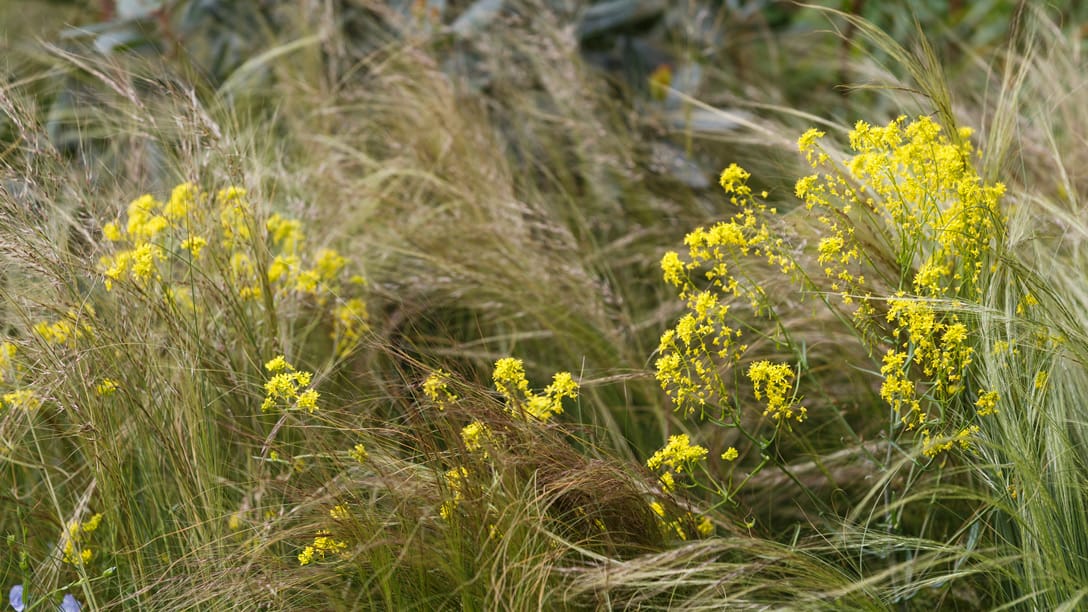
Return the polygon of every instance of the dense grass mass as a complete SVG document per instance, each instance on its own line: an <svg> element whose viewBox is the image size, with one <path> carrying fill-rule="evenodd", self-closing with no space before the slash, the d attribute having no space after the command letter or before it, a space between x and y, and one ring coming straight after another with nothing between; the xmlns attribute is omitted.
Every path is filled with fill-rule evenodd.
<svg viewBox="0 0 1088 612"><path fill-rule="evenodd" d="M1076 610L1088 597L1088 289L1085 152L1088 110L1080 101L1086 77L1078 9L1005 3L917 3L916 12L859 2L801 6L772 3L353 2L263 2L76 3L43 18L2 1L4 61L0 67L0 582L14 609L54 609L68 595L87 609L343 610L535 609Z"/></svg>

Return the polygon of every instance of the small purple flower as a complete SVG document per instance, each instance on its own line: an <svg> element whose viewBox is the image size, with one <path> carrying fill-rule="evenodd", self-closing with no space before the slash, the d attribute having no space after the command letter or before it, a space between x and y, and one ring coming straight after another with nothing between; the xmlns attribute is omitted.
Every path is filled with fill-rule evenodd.
<svg viewBox="0 0 1088 612"><path fill-rule="evenodd" d="M22 612L25 608L23 600L23 586L22 584L12 587L9 593L9 603L16 612Z"/></svg>
<svg viewBox="0 0 1088 612"><path fill-rule="evenodd" d="M59 610L59 612L81 612L82 606L74 596L70 594L66 594L62 600Z"/></svg>

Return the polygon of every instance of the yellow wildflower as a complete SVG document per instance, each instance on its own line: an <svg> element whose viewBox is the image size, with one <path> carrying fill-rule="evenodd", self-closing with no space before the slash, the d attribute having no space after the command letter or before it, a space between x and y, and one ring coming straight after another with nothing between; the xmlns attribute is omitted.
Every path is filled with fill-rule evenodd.
<svg viewBox="0 0 1088 612"><path fill-rule="evenodd" d="M452 494L451 498L443 502L440 507L440 514L443 519L450 520L460 501L464 499L470 475L470 471L463 467L448 470L445 474L445 482L448 489Z"/></svg>
<svg viewBox="0 0 1088 612"><path fill-rule="evenodd" d="M763 414L778 420L794 418L799 422L803 421L807 415L807 410L804 406L799 407L795 406L796 401L792 394L794 373L791 367L786 363L773 364L768 361L759 361L751 364L748 371L748 377L753 382L756 399L762 399L766 396L767 406ZM797 411L796 418L794 414L795 407Z"/></svg>
<svg viewBox="0 0 1088 612"><path fill-rule="evenodd" d="M207 245L207 241L205 238L198 236L191 236L183 241L181 244L181 248L188 250L194 259L199 259L202 249Z"/></svg>
<svg viewBox="0 0 1088 612"><path fill-rule="evenodd" d="M519 359L507 357L499 360L495 363L493 373L493 381L496 387L501 393L509 398L529 394L529 388L525 373L523 362Z"/></svg>
<svg viewBox="0 0 1088 612"><path fill-rule="evenodd" d="M474 421L462 429L461 436L466 450L473 452L484 450L484 456L487 457L485 446L493 443L493 434L490 428L486 424L479 421Z"/></svg>
<svg viewBox="0 0 1088 612"><path fill-rule="evenodd" d="M312 388L308 388L312 380L312 373L304 371L298 371L280 355L265 363L265 368L273 375L266 382L264 386L266 396L261 406L262 413L271 410L278 405L283 405L288 409L303 409L312 413L318 408L317 404L320 394Z"/></svg>
<svg viewBox="0 0 1088 612"><path fill-rule="evenodd" d="M667 445L662 449L656 452L646 463L649 468L654 470L665 467L678 473L691 472L696 464L706 458L708 452L706 448L696 445L691 445L690 440L687 434L670 435Z"/></svg>
<svg viewBox="0 0 1088 612"><path fill-rule="evenodd" d="M41 400L33 390L27 389L20 389L4 394L0 399L2 399L2 404L12 409L21 409L30 412L38 409L41 405Z"/></svg>
<svg viewBox="0 0 1088 612"><path fill-rule="evenodd" d="M369 456L364 444L358 443L349 452L349 456L357 462L360 463L365 463Z"/></svg>
<svg viewBox="0 0 1088 612"><path fill-rule="evenodd" d="M981 394L975 403L978 416L987 416L997 413L996 405L999 399L999 395L997 391L989 391Z"/></svg>
<svg viewBox="0 0 1088 612"><path fill-rule="evenodd" d="M317 401L319 397L319 393L315 390L309 389L297 395L296 402L297 409L304 409L311 413L317 409Z"/></svg>
<svg viewBox="0 0 1088 612"><path fill-rule="evenodd" d="M175 186L168 201L163 207L163 213L166 218L173 221L177 221L183 219L193 212L198 194L198 190L196 186L187 182Z"/></svg>
<svg viewBox="0 0 1088 612"><path fill-rule="evenodd" d="M336 353L342 357L347 355L357 348L362 340L364 334L370 329L368 321L368 313L365 301L359 298L353 298L337 306L333 312L335 323L335 330L331 333L337 344Z"/></svg>
<svg viewBox="0 0 1088 612"><path fill-rule="evenodd" d="M112 395L115 393L119 385L118 381L108 378L103 378L95 387L95 391L98 396L104 397Z"/></svg>
<svg viewBox="0 0 1088 612"><path fill-rule="evenodd" d="M696 527L698 534L703 538L708 538L712 536L715 530L713 523L709 517L704 515L700 520Z"/></svg>
<svg viewBox="0 0 1088 612"><path fill-rule="evenodd" d="M673 492L675 489L675 477L671 471L665 471L659 478L660 483L661 481L662 489L666 492Z"/></svg>
<svg viewBox="0 0 1088 612"><path fill-rule="evenodd" d="M545 422L555 415L563 412L562 402L564 398L575 399L578 395L578 386L569 372L561 372L554 374L552 383L547 386L542 394L533 393L529 388L522 361L514 358L504 358L497 361L493 373L493 379L496 389L507 399L507 409L516 415L528 416Z"/></svg>
<svg viewBox="0 0 1088 612"><path fill-rule="evenodd" d="M752 175L734 163L723 170L720 176L719 182L724 191L728 193L735 193L739 195L751 194L750 188L746 184L747 180Z"/></svg>
<svg viewBox="0 0 1088 612"><path fill-rule="evenodd" d="M265 363L264 367L271 373L278 373L284 371L294 371L293 366L287 362L284 356L280 355Z"/></svg>
<svg viewBox="0 0 1088 612"><path fill-rule="evenodd" d="M304 549L298 555L298 565L308 565L315 560L324 559L326 554L344 553L347 548L347 542L334 539L329 531L318 531L318 536L313 538L313 543Z"/></svg>
<svg viewBox="0 0 1088 612"><path fill-rule="evenodd" d="M318 252L314 270L317 274L318 278L326 282L332 281L346 265L347 260L335 250L327 249L323 249Z"/></svg>
<svg viewBox="0 0 1088 612"><path fill-rule="evenodd" d="M299 246L304 239L300 221L287 219L277 213L269 217L266 223L266 227L269 232L274 244L278 246L282 249L283 253L289 256L293 256L297 254Z"/></svg>
<svg viewBox="0 0 1088 612"><path fill-rule="evenodd" d="M109 222L103 226L102 230L103 236L105 239L111 242L118 242L124 239L118 223L114 222Z"/></svg>
<svg viewBox="0 0 1088 612"><path fill-rule="evenodd" d="M441 369L437 369L431 373L423 383L423 391L425 396L433 402L440 411L445 409L449 405L458 399L457 395L450 391L448 384L451 378L451 374Z"/></svg>

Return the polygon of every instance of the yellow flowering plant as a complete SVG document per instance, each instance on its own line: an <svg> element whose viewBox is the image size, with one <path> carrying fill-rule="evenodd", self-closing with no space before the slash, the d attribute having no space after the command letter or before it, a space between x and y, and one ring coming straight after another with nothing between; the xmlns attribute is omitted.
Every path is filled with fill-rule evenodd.
<svg viewBox="0 0 1088 612"><path fill-rule="evenodd" d="M665 282L674 288L686 308L677 323L662 334L657 351L656 378L678 411L736 430L760 450L763 461L748 477L759 471L770 458L762 451L771 445L778 430L804 421L808 414L796 385L798 365L761 360L742 367L750 347L744 340L747 330L752 330L751 316L768 318L777 327L779 339L788 339L788 331L781 324L764 287L753 271L753 263L760 262L782 274L793 277L799 274L793 249L782 228L777 209L767 206L748 184L750 173L733 163L722 172L719 181L735 212L730 219L706 228L697 228L685 237L686 255L668 251L660 261ZM690 486L704 486L693 479L696 469L706 476L706 488L730 503L739 487L733 487L708 473L705 459L709 449L690 444L688 435L670 436L668 444L649 459L646 466L662 472L658 477L665 491L672 491L680 475L690 480ZM770 435L760 435L743 416L747 396L763 404L762 414L772 426ZM722 460L733 470L732 458ZM746 382L739 377L746 371Z"/></svg>
<svg viewBox="0 0 1088 612"><path fill-rule="evenodd" d="M352 272L352 261L333 249L310 249L301 221L274 212L265 218L244 189L231 185L211 195L190 182L175 186L166 202L146 193L127 205L126 218L106 223L102 229L106 253L100 258L98 267L107 292L123 285L141 298L183 313L200 314L229 295L242 303L236 307L253 311L251 321L275 323L306 310L315 310L327 318L337 356L344 358L359 347L369 329L369 316L364 299L358 294L366 280ZM42 327L53 337L67 337L74 332Z"/></svg>
<svg viewBox="0 0 1088 612"><path fill-rule="evenodd" d="M905 430L917 432L925 456L933 457L958 445L966 449L979 428L968 422L992 414L1000 400L997 393L981 386L968 374L981 340L978 331L964 314L966 305L980 301L1005 239L1005 216L999 205L1006 186L983 181L972 165L971 129L965 127L949 133L926 115L909 122L902 116L882 127L858 121L848 138L855 154L839 165L819 146L824 133L810 129L797 144L815 173L797 181L795 192L823 232L819 248L820 271L830 284L828 295L837 295L843 307L852 308L851 318L869 346L882 352L880 396L892 407Z"/></svg>
<svg viewBox="0 0 1088 612"><path fill-rule="evenodd" d="M773 457L767 451L779 433L805 421L811 414L802 401L806 360L777 315L775 303L753 271L761 266L779 272L803 295L816 296L848 327L866 350L880 354L880 396L897 415L890 429L913 434L924 457L933 457L957 447L968 451L981 431L977 421L1001 410L1001 397L971 370L982 336L967 305L980 302L1004 242L1003 184L984 182L973 167L969 128L949 132L925 115L910 122L903 116L881 127L859 121L848 135L853 154L843 159L822 148L823 131L809 129L798 141L799 150L814 172L796 181L795 194L802 204L788 219L793 227L806 218L816 238L801 238L798 230L786 231L786 219L753 192L749 173L733 163L721 173L720 183L734 212L728 220L691 231L685 238L686 253L667 252L660 262L665 283L675 288L685 308L675 325L663 333L657 350L656 377L677 410L734 429L759 452L760 461L737 488L710 486L728 499ZM651 469L664 470L661 480L667 491L696 462L682 459L687 438L675 436L647 462ZM797 363L751 358L746 336L753 334L799 352ZM731 446L720 457L729 467L744 453ZM762 422L742 417L752 404L762 407ZM767 317L773 324L771 332L757 326L752 318ZM1020 296L1020 307L1031 307L1031 293Z"/></svg>
<svg viewBox="0 0 1088 612"><path fill-rule="evenodd" d="M569 372L556 372L551 381L540 393L531 389L522 360L510 356L496 361L491 372L495 390L504 398L504 418L511 418L532 428L549 422L563 411L563 399L578 399L579 385ZM470 478L481 474L494 476L498 473L490 451L502 444L504 430L497 431L482 419L476 418L461 428L460 437L463 449L483 462L472 470L462 466L446 470L443 481L447 494L439 509L440 516L447 521L452 520L459 504L465 497ZM429 374L422 384L423 396L439 411L444 411L459 401L459 397L450 387L452 375L445 370L437 369Z"/></svg>

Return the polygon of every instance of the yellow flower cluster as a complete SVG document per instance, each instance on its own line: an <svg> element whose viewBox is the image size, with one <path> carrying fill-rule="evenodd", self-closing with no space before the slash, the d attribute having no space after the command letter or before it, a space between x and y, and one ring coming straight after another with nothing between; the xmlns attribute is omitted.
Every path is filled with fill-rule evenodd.
<svg viewBox="0 0 1088 612"><path fill-rule="evenodd" d="M369 457L369 455L364 445L360 443L355 445L348 453L350 458L361 464L366 462Z"/></svg>
<svg viewBox="0 0 1088 612"><path fill-rule="evenodd" d="M819 143L824 134L812 129L798 140L798 147L816 173L798 180L794 192L815 215L825 234L818 245L818 258L824 273L846 304L859 297L862 303L853 313L860 328L884 301L873 296L863 273L866 266L882 272L877 276L899 278L898 292L887 300L887 322L892 324L892 344L883 355L881 396L894 409L908 429L918 429L926 456L932 456L957 444L966 447L977 427L960 428L952 434L936 434L941 409L925 409L923 401L945 407L965 390L963 380L975 354L969 327L953 312L935 310L935 301L975 300L981 295L983 275L992 266L996 245L1003 235L1005 219L999 205L1006 188L1000 183L984 184L972 165L971 129L960 129L950 137L928 116L908 122L903 116L882 127L859 121L849 136L854 155L845 162L846 173L838 171ZM863 241L854 234L854 227L872 228L876 235L866 235L865 241L880 240L892 248L898 270L882 270L890 262L869 260ZM996 396L992 391L979 397L977 416L992 415Z"/></svg>
<svg viewBox="0 0 1088 612"><path fill-rule="evenodd" d="M163 280L161 264L169 259L169 249L173 243L186 250L195 261L207 241L203 237L190 234L189 228L201 226L203 213L202 199L196 187L190 183L184 183L173 188L169 201L164 203L147 194L133 200L127 208L127 221L123 227L119 221L107 223L102 230L104 239L123 247L112 254L103 256L98 263L104 275L106 290L112 290L115 282L130 281L140 288L146 288L151 280L158 282Z"/></svg>
<svg viewBox="0 0 1088 612"><path fill-rule="evenodd" d="M483 456L487 458L487 449L486 447L494 443L494 435L492 431L486 424L479 421L474 421L462 429L461 434L462 440L466 450L472 452L483 451Z"/></svg>
<svg viewBox="0 0 1088 612"><path fill-rule="evenodd" d="M154 280L168 304L196 311L197 279L217 278L212 272L222 272L222 279L237 296L265 307L289 297L325 307L333 299L331 311L336 352L343 357L355 350L369 328L367 306L361 298L350 296L346 286L366 284L358 274L343 281L350 262L336 250L322 249L309 253L301 222L273 213L262 225L244 189L229 186L210 197L190 182L175 186L168 201L162 202L146 194L129 203L126 222L114 221L103 226L103 238L116 245L114 251L102 257L99 263L107 291L123 280L146 291ZM259 300L270 292L271 300Z"/></svg>
<svg viewBox="0 0 1088 612"><path fill-rule="evenodd" d="M103 378L95 387L95 394L101 397L107 397L113 395L117 390L119 386L118 382L110 378Z"/></svg>
<svg viewBox="0 0 1088 612"><path fill-rule="evenodd" d="M972 446L972 440L979 432L981 428L977 425L971 425L961 429L959 432L945 438L935 438L926 430L922 430L923 454L929 457L933 457L942 452L950 450L958 444L964 450L969 450Z"/></svg>
<svg viewBox="0 0 1088 612"><path fill-rule="evenodd" d="M441 504L440 509L440 516L447 521L453 517L453 514L460 502L465 499L466 492L470 475L469 471L463 467L448 470L445 475L445 483L452 496Z"/></svg>
<svg viewBox="0 0 1088 612"><path fill-rule="evenodd" d="M2 401L2 405L12 409L21 409L29 412L35 410L41 406L41 400L35 391L29 389L19 389L3 394L0 398Z"/></svg>
<svg viewBox="0 0 1088 612"><path fill-rule="evenodd" d="M449 382L451 379L451 374L441 369L437 369L431 373L423 383L423 390L424 394L429 400L433 402L440 411L458 400L458 396L449 389Z"/></svg>
<svg viewBox="0 0 1088 612"><path fill-rule="evenodd" d="M515 358L504 358L496 361L493 372L493 381L497 390L505 397L507 410L515 415L547 422L554 415L563 413L562 399L577 399L579 387L569 372L559 372L554 374L552 382L539 394L531 391L525 375L523 362Z"/></svg>
<svg viewBox="0 0 1088 612"><path fill-rule="evenodd" d="M749 366L748 375L754 386L755 398L761 400L766 398L767 406L763 414L779 421L794 418L799 422L803 422L807 415L807 409L803 406L797 406L797 399L793 391L794 372L788 364L782 363L774 363L764 360L753 363Z"/></svg>
<svg viewBox="0 0 1088 612"><path fill-rule="evenodd" d="M669 537L674 534L681 540L687 540L689 535L685 525L694 525L695 533L699 538L708 538L714 534L715 528L713 523L709 516L703 515L696 523L694 514L688 512L683 516L674 518L670 520L663 505L657 501L652 501L649 505L652 512L657 518L662 532L665 537Z"/></svg>
<svg viewBox="0 0 1088 612"><path fill-rule="evenodd" d="M360 298L351 298L337 305L333 311L335 326L333 332L333 337L335 341L337 354L342 357L346 356L355 350L360 344L365 333L370 329L368 312L366 302Z"/></svg>
<svg viewBox="0 0 1088 612"><path fill-rule="evenodd" d="M686 236L687 262L676 252L667 252L660 261L664 280L677 289L679 298L686 302L687 310L674 327L664 332L658 346L659 357L655 363L657 380L673 400L676 407L691 413L722 397L726 391L719 363L735 364L748 348L738 340L742 334L738 326L731 324L730 299L745 297L758 314L766 308L766 297L758 283L745 282L742 258L751 257L762 258L786 274L795 271L794 258L787 256L784 240L774 235L766 220L776 215L777 211L756 200L747 182L751 174L733 163L721 173L720 184L730 196L730 202L740 209L728 222L720 222L709 228L697 228Z"/></svg>
<svg viewBox="0 0 1088 612"><path fill-rule="evenodd" d="M979 395L975 403L978 416L988 416L997 413L997 404L1000 398L998 391L989 391Z"/></svg>
<svg viewBox="0 0 1088 612"><path fill-rule="evenodd" d="M696 464L704 460L708 453L707 449L698 445L692 445L687 434L670 435L667 445L648 459L646 465L653 470L664 468L679 474L692 473Z"/></svg>
<svg viewBox="0 0 1088 612"><path fill-rule="evenodd" d="M85 305L82 313L78 313L74 310L69 310L65 317L51 323L44 321L39 322L34 325L34 333L47 344L53 346L74 346L77 340L90 336L93 331L88 320L95 316L95 310L89 305Z"/></svg>
<svg viewBox="0 0 1088 612"><path fill-rule="evenodd" d="M1044 370L1039 370L1034 378L1033 385L1035 389L1041 391L1045 391L1049 380L1049 376L1048 372Z"/></svg>
<svg viewBox="0 0 1088 612"><path fill-rule="evenodd" d="M324 559L328 555L338 554L343 555L347 548L347 543L343 541L334 539L330 531L323 530L318 532L313 541L312 545L307 546L297 557L301 566L307 565L316 560Z"/></svg>
<svg viewBox="0 0 1088 612"><path fill-rule="evenodd" d="M13 343L9 341L0 342L0 376L2 376L12 369L14 369L15 363L14 359L17 352L17 346Z"/></svg>
<svg viewBox="0 0 1088 612"><path fill-rule="evenodd" d="M845 163L849 176L829 168L829 156L818 147L824 133L811 129L797 142L800 150L817 173L801 178L794 189L809 210L816 210L826 233L819 246L819 260L826 276L834 280L832 287L847 299L867 293L865 279L858 269L864 252L854 234L853 214L862 212L878 219L885 238L896 250L901 277L911 277L915 292L927 297L956 296L971 298L978 295L980 277L988 262L993 244L1003 231L1004 218L997 204L1006 189L1003 184L984 185L971 164L970 128L961 129L953 143L933 120L924 116L910 123L903 116L881 128L859 120L850 134L850 144L856 154ZM911 269L917 261L921 262L916 272ZM869 308L861 308L862 315L869 313Z"/></svg>
<svg viewBox="0 0 1088 612"><path fill-rule="evenodd" d="M888 350L883 357L881 397L891 405L908 429L920 428L923 438L931 435L926 415L916 395L916 389L910 375L912 370L919 371L927 382L929 396L938 401L949 402L962 392L964 372L973 360L974 349L969 344L968 329L954 313L939 317L930 304L923 300L898 297L890 300L887 320L895 324L895 332L901 339L900 344ZM979 412L981 417L988 413Z"/></svg>
<svg viewBox="0 0 1088 612"><path fill-rule="evenodd" d="M309 388L312 381L312 372L298 371L280 355L265 364L265 368L272 376L264 385L266 396L261 406L262 412L267 412L280 405L289 410L305 410L311 413L317 409L317 401L320 395L315 389Z"/></svg>
<svg viewBox="0 0 1088 612"><path fill-rule="evenodd" d="M84 565L90 562L93 557L93 551L90 547L83 544L87 536L98 529L103 517L102 513L97 513L84 522L72 521L67 524L67 533L63 550L63 562L74 565Z"/></svg>

